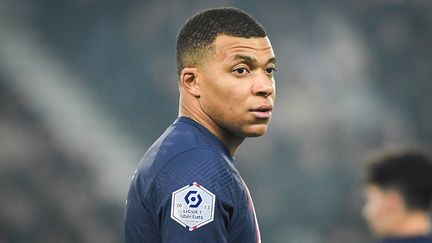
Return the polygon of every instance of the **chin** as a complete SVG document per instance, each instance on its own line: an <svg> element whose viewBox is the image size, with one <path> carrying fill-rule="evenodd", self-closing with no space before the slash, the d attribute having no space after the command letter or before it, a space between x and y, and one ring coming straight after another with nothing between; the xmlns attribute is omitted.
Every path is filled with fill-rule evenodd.
<svg viewBox="0 0 432 243"><path fill-rule="evenodd" d="M262 125L258 127L255 127L252 129L245 131L245 136L248 137L257 137L261 136L265 134L267 130L267 126L262 126Z"/></svg>
<svg viewBox="0 0 432 243"><path fill-rule="evenodd" d="M250 134L245 137L259 137L265 134L266 133L256 133L254 134Z"/></svg>

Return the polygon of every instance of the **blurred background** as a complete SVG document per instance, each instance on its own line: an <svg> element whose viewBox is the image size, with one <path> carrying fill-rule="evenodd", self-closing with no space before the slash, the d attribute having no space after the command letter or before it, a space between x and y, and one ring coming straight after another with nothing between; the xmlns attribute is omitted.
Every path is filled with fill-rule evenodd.
<svg viewBox="0 0 432 243"><path fill-rule="evenodd" d="M152 143L177 117L178 100L177 79L175 68L175 38L182 24L194 13L209 7L234 6L246 10L266 27L278 60L276 110L267 136L246 140L237 154L237 166L251 190L260 223L263 242L326 243L351 243L370 242L371 238L362 216L362 158L372 150L385 146L432 142L432 1L402 0L325 1L279 0L258 1L244 0L219 1L69 0L0 0L0 242L123 242L123 212L129 181L141 156Z"/></svg>

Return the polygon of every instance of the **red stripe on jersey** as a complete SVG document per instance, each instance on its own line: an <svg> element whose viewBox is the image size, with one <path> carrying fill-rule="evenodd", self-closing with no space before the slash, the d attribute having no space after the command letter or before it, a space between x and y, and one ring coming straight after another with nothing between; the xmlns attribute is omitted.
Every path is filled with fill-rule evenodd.
<svg viewBox="0 0 432 243"><path fill-rule="evenodd" d="M253 202L251 195L247 186L243 179L242 180L243 184L247 192L250 206L252 209L254 217L256 229L256 233L257 243L261 243L261 239L259 227Z"/></svg>

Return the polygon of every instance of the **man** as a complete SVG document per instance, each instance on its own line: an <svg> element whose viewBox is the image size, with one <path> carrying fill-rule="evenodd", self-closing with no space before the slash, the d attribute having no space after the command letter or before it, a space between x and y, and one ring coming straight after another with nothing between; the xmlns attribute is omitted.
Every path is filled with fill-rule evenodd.
<svg viewBox="0 0 432 243"><path fill-rule="evenodd" d="M260 233L251 197L247 188L234 165L234 156L239 146L246 137L260 136L265 133L272 114L275 96L275 84L273 75L275 71L275 58L271 44L263 27L247 14L237 8L218 8L200 12L185 23L177 37L177 61L180 94L179 117L149 149L141 160L130 186L126 208L125 227L126 243L139 242L189 242L240 242L245 243L260 242Z"/></svg>
<svg viewBox="0 0 432 243"><path fill-rule="evenodd" d="M431 222L429 216L429 212L432 199L432 161L428 152L417 149L384 152L369 161L367 172L366 202L363 212L366 219L372 231L382 242L389 243L414 243L432 242L431 229Z"/></svg>

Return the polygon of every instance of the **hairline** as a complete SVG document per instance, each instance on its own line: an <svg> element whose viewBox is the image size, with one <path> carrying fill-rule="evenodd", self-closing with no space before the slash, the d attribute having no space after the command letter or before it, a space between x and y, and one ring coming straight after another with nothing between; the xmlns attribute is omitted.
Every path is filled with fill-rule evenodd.
<svg viewBox="0 0 432 243"><path fill-rule="evenodd" d="M193 55L197 59L201 59L199 60L192 60L190 61L194 63L188 65L195 65L193 66L184 65L183 69L186 68L196 67L203 63L203 60L204 62L206 58L208 58L211 53L211 51L215 51L215 43L217 39L218 38L222 36L247 39L255 39L268 38L268 36L267 35L263 36L259 36L247 37L232 35L224 33L221 33L216 35L214 39L209 44L195 49L188 52L189 54L182 58L185 60L189 59L194 59ZM268 60L267 64L270 63L276 63L276 59L277 58L273 57L272 58ZM179 70L179 75L181 75L182 70Z"/></svg>

